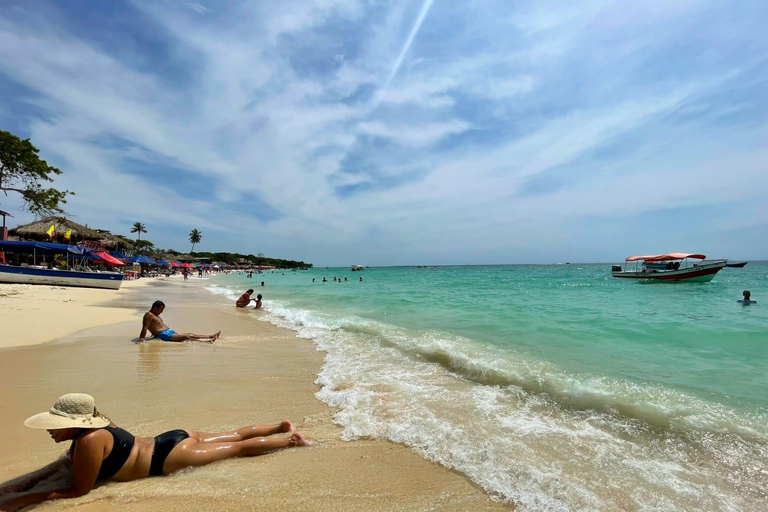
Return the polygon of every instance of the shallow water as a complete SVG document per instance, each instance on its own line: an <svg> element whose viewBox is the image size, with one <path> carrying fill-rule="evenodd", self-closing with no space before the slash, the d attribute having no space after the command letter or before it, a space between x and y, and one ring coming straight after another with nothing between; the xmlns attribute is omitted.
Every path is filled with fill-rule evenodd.
<svg viewBox="0 0 768 512"><path fill-rule="evenodd" d="M745 268L721 270L713 282L697 284L628 282L610 277L610 265L533 265L421 268L373 268L354 273L346 269L319 269L295 272L216 276L205 282L207 289L234 299L249 286L264 294L272 322L295 329L328 353L318 380L320 399L339 408L336 417L346 438L373 437L405 443L426 457L463 472L488 491L518 504L524 510L622 509L707 510L762 510L768 506L768 417L768 263L751 261ZM745 307L735 303L744 288L749 288L759 304Z"/></svg>

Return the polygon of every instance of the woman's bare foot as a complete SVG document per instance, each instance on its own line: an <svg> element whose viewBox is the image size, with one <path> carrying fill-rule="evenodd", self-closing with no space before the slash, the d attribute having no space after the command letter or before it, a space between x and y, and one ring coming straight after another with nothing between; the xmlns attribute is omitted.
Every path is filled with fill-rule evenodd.
<svg viewBox="0 0 768 512"><path fill-rule="evenodd" d="M295 427L292 424L288 419L285 419L277 425L278 432L282 433L286 433L295 431Z"/></svg>
<svg viewBox="0 0 768 512"><path fill-rule="evenodd" d="M295 432L290 436L289 440L292 446L300 447L301 446L309 446L310 444L300 433Z"/></svg>

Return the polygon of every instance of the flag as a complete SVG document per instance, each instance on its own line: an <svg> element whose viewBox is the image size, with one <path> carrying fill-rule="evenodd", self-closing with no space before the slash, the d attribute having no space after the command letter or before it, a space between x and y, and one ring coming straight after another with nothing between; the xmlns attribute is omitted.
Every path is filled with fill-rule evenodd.
<svg viewBox="0 0 768 512"><path fill-rule="evenodd" d="M53 223L50 228L47 231L47 233L49 237L53 237L55 234L55 226Z"/></svg>
<svg viewBox="0 0 768 512"><path fill-rule="evenodd" d="M65 241L66 240L70 240L71 239L71 235L72 231L71 229L69 230L67 230L64 236Z"/></svg>

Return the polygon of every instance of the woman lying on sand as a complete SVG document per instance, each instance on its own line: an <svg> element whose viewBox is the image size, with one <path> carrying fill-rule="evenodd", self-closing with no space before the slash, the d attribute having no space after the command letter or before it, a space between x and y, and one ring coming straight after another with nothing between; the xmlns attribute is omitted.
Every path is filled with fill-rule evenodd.
<svg viewBox="0 0 768 512"><path fill-rule="evenodd" d="M152 476L166 475L187 467L202 466L225 459L259 455L289 447L307 446L308 442L293 427L287 419L276 425L251 425L232 432L216 433L205 433L188 430L169 431L154 438L136 437L115 425L96 410L93 397L86 394L72 393L60 397L49 411L27 418L24 425L37 429L46 429L56 443L72 440L68 456L47 467L33 479L0 491L0 495L27 491L41 481L56 473L61 465L72 461L72 480L69 486L52 491L22 495L0 505L0 511L13 511L48 500L79 497L91 491L98 482L106 480L129 481ZM290 432L290 437L270 438L264 436Z"/></svg>

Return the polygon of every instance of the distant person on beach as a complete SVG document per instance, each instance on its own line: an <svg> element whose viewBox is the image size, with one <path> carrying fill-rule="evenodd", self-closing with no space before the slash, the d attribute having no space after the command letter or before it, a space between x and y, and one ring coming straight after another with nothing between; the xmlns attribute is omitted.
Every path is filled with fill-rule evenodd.
<svg viewBox="0 0 768 512"><path fill-rule="evenodd" d="M236 307L240 308L244 308L249 305L253 301L257 300L250 297L254 291L253 289L249 289L236 301Z"/></svg>
<svg viewBox="0 0 768 512"><path fill-rule="evenodd" d="M258 293L255 306L255 309L262 309L262 295Z"/></svg>
<svg viewBox="0 0 768 512"><path fill-rule="evenodd" d="M152 438L137 437L116 425L108 418L97 411L93 397L87 394L71 393L60 397L50 410L30 417L23 423L28 427L47 431L55 443L72 441L67 455L9 488L0 489L0 494L21 493L31 490L34 486L58 473L62 466L71 466L71 473L66 483L62 482L52 490L23 494L3 503L0 507L1 511L13 511L50 500L76 498L87 494L98 484L108 480L124 482L154 476L167 475L186 468L203 466L226 459L255 456L287 448L309 446L307 440L297 432L289 420L270 425L250 425L230 432L206 433L183 429L169 431ZM268 437L287 433L289 437Z"/></svg>
<svg viewBox="0 0 768 512"><path fill-rule="evenodd" d="M748 290L744 290L743 293L743 297L741 300L737 300L737 302L743 304L743 305L756 304L757 302L753 300L751 300L751 292Z"/></svg>
<svg viewBox="0 0 768 512"><path fill-rule="evenodd" d="M153 334L154 337L163 341L172 342L195 341L204 341L212 343L219 338L221 331L210 335L202 335L191 333L177 333L166 326L160 316L165 308L165 304L159 300L154 302L150 310L144 315L143 320L142 329L138 340L144 342L147 331Z"/></svg>

